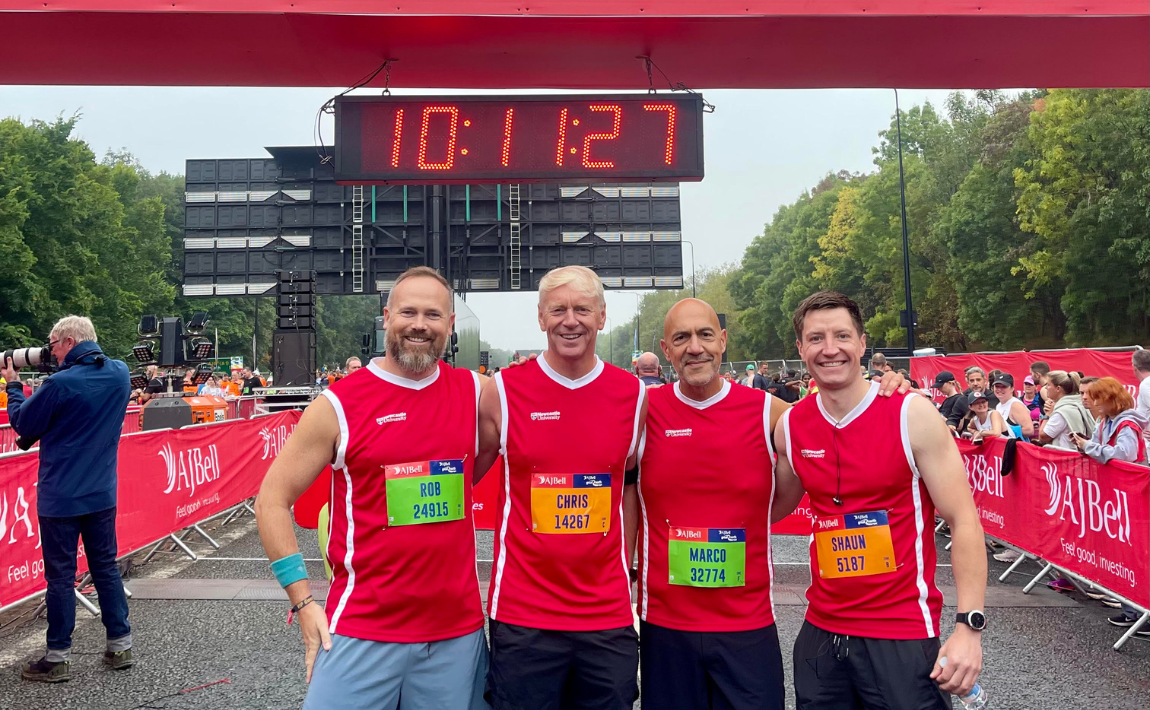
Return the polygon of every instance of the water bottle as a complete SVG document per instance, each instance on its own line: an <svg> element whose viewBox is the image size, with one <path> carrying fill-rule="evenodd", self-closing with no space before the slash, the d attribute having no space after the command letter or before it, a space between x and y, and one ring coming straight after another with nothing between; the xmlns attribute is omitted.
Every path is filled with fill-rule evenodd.
<svg viewBox="0 0 1150 710"><path fill-rule="evenodd" d="M965 696L960 696L959 700L963 710L984 710L989 707L988 694L978 683L976 683L969 694Z"/></svg>
<svg viewBox="0 0 1150 710"><path fill-rule="evenodd" d="M959 700L963 710L986 710L989 706L989 700L987 692L976 682L970 693L964 696L960 696ZM945 656L939 659L939 667L945 667L947 659Z"/></svg>

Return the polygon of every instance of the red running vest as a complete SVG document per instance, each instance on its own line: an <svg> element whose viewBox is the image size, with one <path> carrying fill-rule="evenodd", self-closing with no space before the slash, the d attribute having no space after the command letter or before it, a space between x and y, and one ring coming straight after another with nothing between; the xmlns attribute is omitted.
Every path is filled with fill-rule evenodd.
<svg viewBox="0 0 1150 710"><path fill-rule="evenodd" d="M502 410L501 447L504 464L497 508L498 518L488 607L491 619L532 628L565 631L597 631L633 625L631 590L623 536L622 495L626 461L636 447L644 386L635 376L598 360L593 371L574 381L553 371L543 355L526 365L502 370L495 375ZM610 477L608 496L605 475Z"/></svg>
<svg viewBox="0 0 1150 710"><path fill-rule="evenodd" d="M340 445L333 468L327 555L334 573L325 608L331 633L372 641L414 643L456 638L482 628L484 621L476 571L471 487L473 466L478 447L477 422L479 383L477 374L441 363L435 374L417 382L387 373L374 363L335 383L323 393L335 407L340 427ZM428 469L450 473L459 467L445 462L462 459L462 519L390 526L385 471L401 464L421 464L403 468L425 475ZM408 485L436 485L445 487L450 476L420 475L409 480ZM408 505L389 512L398 518L420 515L409 495Z"/></svg>
<svg viewBox="0 0 1150 710"><path fill-rule="evenodd" d="M640 568L639 611L641 619L670 629L703 632L729 632L759 629L773 624L773 579L769 523L774 491L774 452L769 436L771 396L763 391L723 382L721 392L701 403L682 396L677 384L649 390L646 429L640 444L641 464L638 484L643 518L639 546ZM681 528L699 531L744 530L745 585L717 588L670 583L668 558L669 536L673 527L678 535Z"/></svg>
<svg viewBox="0 0 1150 710"><path fill-rule="evenodd" d="M822 394L802 399L780 419L786 438L788 459L810 497L812 516L812 535L810 543L812 585L807 591L808 607L806 619L819 628L839 634L888 639L920 639L938 636L943 597L935 584L936 553L933 529L934 505L914 462L907 426L907 409L914 394L878 397L879 383L873 382L863 400L837 424L822 406ZM842 525L839 516L876 512L886 514L894 556L892 571L861 575L847 571L848 576L828 578L821 574L815 535ZM825 568L834 570L833 561L826 559ZM867 517L871 524L879 521L879 515ZM844 505L833 503L836 494Z"/></svg>

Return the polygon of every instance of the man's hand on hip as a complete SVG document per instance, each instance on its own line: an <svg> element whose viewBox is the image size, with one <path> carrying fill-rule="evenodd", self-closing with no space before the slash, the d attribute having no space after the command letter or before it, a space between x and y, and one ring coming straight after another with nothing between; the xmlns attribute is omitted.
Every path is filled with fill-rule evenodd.
<svg viewBox="0 0 1150 710"><path fill-rule="evenodd" d="M331 649L331 641L326 613L317 603L312 602L303 607L297 615L306 649L305 663L307 672L306 677L307 684L311 681L315 662L321 646L325 652Z"/></svg>

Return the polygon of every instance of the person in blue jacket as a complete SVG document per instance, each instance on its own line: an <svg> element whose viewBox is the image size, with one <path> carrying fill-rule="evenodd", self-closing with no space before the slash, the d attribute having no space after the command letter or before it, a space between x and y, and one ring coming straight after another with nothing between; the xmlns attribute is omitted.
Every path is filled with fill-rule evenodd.
<svg viewBox="0 0 1150 710"><path fill-rule="evenodd" d="M31 681L58 682L70 680L71 637L75 624L74 584L77 571L77 542L82 536L89 569L99 597L101 616L108 638L104 661L117 670L132 666L128 607L116 559L117 452L124 414L130 396L129 371L124 362L107 358L99 347L93 323L87 317L69 316L60 319L51 330L49 346L60 368L26 399L10 359L0 364L0 376L7 380L8 410L11 425L25 445L40 441L37 502L45 574L48 617L47 652L38 660L23 663L22 677Z"/></svg>

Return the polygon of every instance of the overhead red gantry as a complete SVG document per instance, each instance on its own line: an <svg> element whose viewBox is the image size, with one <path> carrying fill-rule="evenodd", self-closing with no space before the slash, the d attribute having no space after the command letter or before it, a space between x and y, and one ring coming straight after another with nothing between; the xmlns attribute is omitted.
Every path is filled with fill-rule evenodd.
<svg viewBox="0 0 1150 710"><path fill-rule="evenodd" d="M391 57L393 87L644 89L649 84L641 55L650 56L666 75L693 88L961 87L966 88L1058 87L1145 87L1150 85L1150 11L1144 0L632 0L97 0L0 0L0 84L349 86ZM657 70L654 85L667 86ZM371 85L382 86L382 73Z"/></svg>

